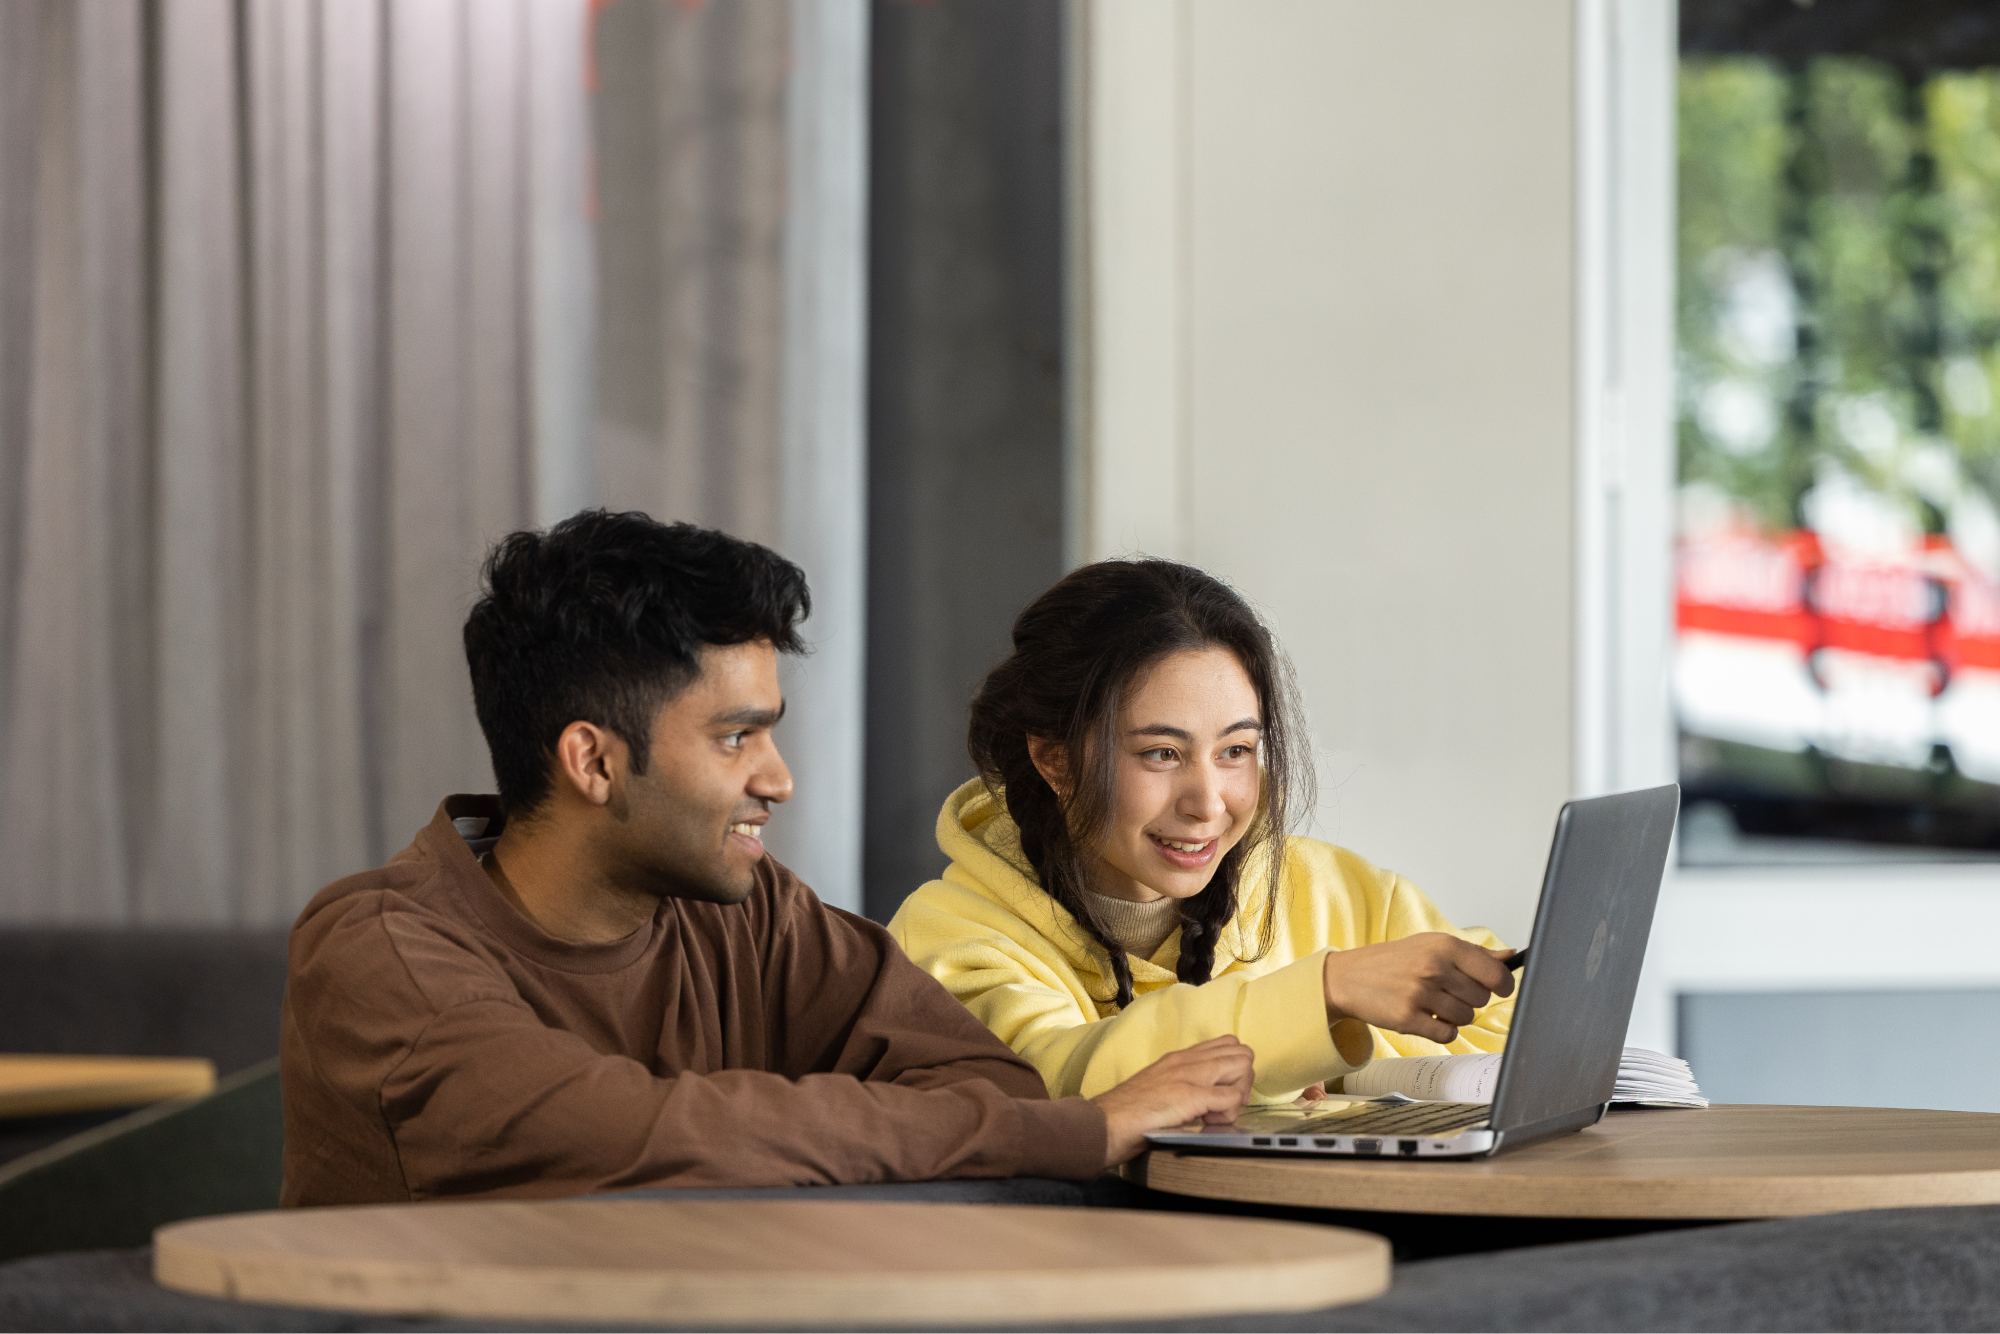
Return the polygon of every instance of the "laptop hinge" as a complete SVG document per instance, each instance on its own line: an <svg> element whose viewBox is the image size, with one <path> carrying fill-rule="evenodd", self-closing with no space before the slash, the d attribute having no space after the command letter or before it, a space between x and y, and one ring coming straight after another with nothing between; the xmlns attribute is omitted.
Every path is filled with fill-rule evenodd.
<svg viewBox="0 0 2000 1334"><path fill-rule="evenodd" d="M1515 1148L1592 1126L1598 1123L1609 1107L1608 1103L1595 1104L1553 1117L1519 1126L1494 1130L1494 1153L1504 1147Z"/></svg>

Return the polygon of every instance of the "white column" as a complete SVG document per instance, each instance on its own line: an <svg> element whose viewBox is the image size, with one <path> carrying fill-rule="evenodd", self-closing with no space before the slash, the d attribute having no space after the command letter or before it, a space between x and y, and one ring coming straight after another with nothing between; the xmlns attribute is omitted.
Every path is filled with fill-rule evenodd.
<svg viewBox="0 0 2000 1334"><path fill-rule="evenodd" d="M1674 250L1674 114L1677 38L1673 5L1667 0L1577 0L1576 580L1575 788L1583 796L1666 783L1677 773L1668 679L1672 635Z"/></svg>
<svg viewBox="0 0 2000 1334"><path fill-rule="evenodd" d="M794 775L796 795L769 826L772 852L794 869L829 903L858 913L862 908L867 459L865 440L868 19L866 0L793 0L792 15L793 66L788 94L788 199L784 259L784 351L780 461L780 550L803 567L811 584L815 612L804 628L813 654L785 665L788 716L777 735Z"/></svg>

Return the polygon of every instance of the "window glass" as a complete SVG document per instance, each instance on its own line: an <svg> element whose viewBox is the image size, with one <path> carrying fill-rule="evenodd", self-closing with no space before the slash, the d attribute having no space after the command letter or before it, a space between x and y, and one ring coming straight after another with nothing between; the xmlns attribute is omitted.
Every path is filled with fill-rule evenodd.
<svg viewBox="0 0 2000 1334"><path fill-rule="evenodd" d="M2000 194L2000 69L1916 54L1908 33L1863 32L1835 6L1739 6L1730 23L1703 22L1718 6L1685 8L1679 85L1677 629L1673 677L1686 812L1682 855L1691 862L1988 855L2000 851ZM1995 27L1979 5L1960 16Z"/></svg>

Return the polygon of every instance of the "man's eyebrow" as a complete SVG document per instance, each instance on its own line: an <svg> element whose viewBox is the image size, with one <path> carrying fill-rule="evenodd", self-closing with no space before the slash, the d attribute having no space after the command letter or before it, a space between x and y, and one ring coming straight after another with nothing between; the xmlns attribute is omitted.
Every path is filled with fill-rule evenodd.
<svg viewBox="0 0 2000 1334"><path fill-rule="evenodd" d="M751 706L746 706L714 715L709 722L711 726L734 725L769 728L775 726L784 716L786 705L782 703L776 710Z"/></svg>

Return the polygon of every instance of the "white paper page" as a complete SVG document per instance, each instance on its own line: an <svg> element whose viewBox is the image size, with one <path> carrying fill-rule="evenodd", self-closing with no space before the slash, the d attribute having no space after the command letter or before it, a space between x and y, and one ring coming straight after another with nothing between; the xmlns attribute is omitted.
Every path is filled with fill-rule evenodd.
<svg viewBox="0 0 2000 1334"><path fill-rule="evenodd" d="M1689 1065L1683 1060L1645 1049L1628 1047L1621 1052L1613 1101L1654 1105L1707 1106L1707 1099L1701 1095Z"/></svg>
<svg viewBox="0 0 2000 1334"><path fill-rule="evenodd" d="M1461 1102L1492 1102L1501 1059L1500 1054L1454 1054L1428 1057L1377 1059L1357 1073L1346 1075L1342 1086L1348 1095L1369 1097L1398 1092L1413 1099Z"/></svg>

